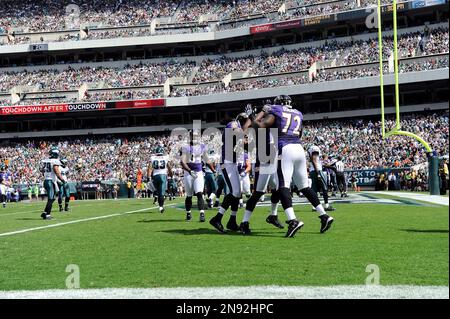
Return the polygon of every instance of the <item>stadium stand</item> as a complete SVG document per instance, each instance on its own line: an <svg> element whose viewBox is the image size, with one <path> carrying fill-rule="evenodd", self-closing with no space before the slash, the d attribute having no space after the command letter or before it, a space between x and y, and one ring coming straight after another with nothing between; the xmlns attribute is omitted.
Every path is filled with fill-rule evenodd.
<svg viewBox="0 0 450 319"><path fill-rule="evenodd" d="M30 140L22 142L4 143L0 148L0 162L8 160L10 172L14 172L14 179L22 184L33 184L42 182L38 163L47 156L49 145L58 145L62 153L70 162L69 166L77 169L76 181L117 179L124 180L130 177L134 177L137 168L144 169L147 161L156 145L162 143L170 150L171 144L168 135L152 135L134 137L113 137L62 138L58 140ZM354 169L365 169L389 167L412 167L423 162L424 150L419 143L406 137L397 136L383 141L380 134L380 121L362 120L334 120L321 122L310 122L305 125L304 145L313 144L315 136L323 136L325 140L323 147L323 153L332 156L342 155L346 160L346 165ZM432 147L440 154L448 154L449 117L448 112L441 112L427 115L414 114L406 117L402 120L402 127L407 130L418 134L431 143ZM395 121L389 121L388 126L393 127ZM81 158L77 154L91 154Z"/></svg>
<svg viewBox="0 0 450 319"><path fill-rule="evenodd" d="M405 167L416 170L416 182L407 184L410 189L426 188L426 175L421 166L425 160L425 152L419 144L403 136L382 140L380 135L378 42L376 29L368 29L365 21L368 8L374 8L377 0L262 0L194 0L143 1L127 0L66 1L80 7L55 6L56 0L17 1L5 0L0 7L0 160L7 163L17 183L39 183L38 162L46 155L49 146L56 143L68 157L70 165L78 168L77 181L133 178L136 166L142 168L156 143L162 142L170 149L167 134L171 127L189 124L199 118L205 126L221 126L223 120L240 112L246 103L261 104L263 100L281 94L289 94L306 119L305 144L311 143L315 135L323 135L326 141L323 152L329 155L344 155L349 169L374 169L392 167ZM430 143L439 155L448 154L448 118L446 88L448 81L448 10L443 7L445 0L419 5L414 1L399 1L399 64L403 128L419 134ZM390 22L387 18L383 34L383 58L385 62L387 113L393 114L393 70L392 58L393 40ZM80 160L77 154L82 152L93 154ZM382 0L383 5L391 4L392 0ZM388 5L382 11L390 15Z"/></svg>
<svg viewBox="0 0 450 319"><path fill-rule="evenodd" d="M111 0L83 1L67 1L65 7L55 1L34 1L28 0L19 2L7 0L0 10L0 32L9 35L0 41L0 45L10 45L41 42L115 38L145 36L160 34L170 34L202 32L218 29L222 30L237 27L248 26L266 22L282 21L315 16L369 7L376 5L376 0L363 1L359 0L333 0L282 1L236 0L232 2L223 0L207 0L185 1L178 0L162 1L149 0L143 1L133 0L121 1ZM159 29L152 31L150 25L156 21ZM393 3L389 0L382 0L383 4ZM78 6L77 10L72 9L73 4ZM65 30L76 31L65 34ZM45 33L52 31L51 36ZM55 32L61 33L55 37Z"/></svg>
<svg viewBox="0 0 450 319"><path fill-rule="evenodd" d="M170 78L183 78L183 85L191 82L200 84L199 86L174 88L169 96L189 96L287 85L308 83L307 77L303 74L285 77L281 81L268 78L256 78L260 76L306 71L317 61L332 64L332 68L325 64L316 80L327 81L373 76L377 76L376 65L370 66L360 69L361 64L377 62L378 42L372 37L364 40L340 41L336 39L317 46L307 46L297 45L298 48L271 48L270 52L264 51L246 56L194 57L196 61L186 60L182 62L177 60L160 62L137 62L130 64L117 63L109 67L102 64L83 66L83 64L56 69L48 68L35 68L31 71L14 68L9 71L0 71L1 92L6 93L16 86L29 86L32 93L51 91L76 90L84 84L88 85L90 89L119 88L124 89L130 87L146 87L154 85L162 85ZM436 55L448 53L448 28L440 26L431 29L426 35L424 30L403 33L399 40L399 49L402 58L408 58L400 63L402 73L440 68L448 68L448 57ZM128 94L116 94L112 91L104 93L91 92L84 97L91 101L93 96L102 96L105 100L114 99L129 99ZM231 82L227 87L220 83L202 83L213 81L222 81L226 75L238 72L240 80L248 77L248 81ZM386 37L383 46L384 59L388 59L392 50L392 37ZM139 95L143 97L161 97L162 90L152 90L153 94L145 95L149 88L144 88ZM410 60L418 57L422 60L426 57L425 63ZM335 67L342 67L344 65L346 69L336 71ZM17 104L26 104L26 100L17 102ZM352 65L356 66L354 70L348 69Z"/></svg>

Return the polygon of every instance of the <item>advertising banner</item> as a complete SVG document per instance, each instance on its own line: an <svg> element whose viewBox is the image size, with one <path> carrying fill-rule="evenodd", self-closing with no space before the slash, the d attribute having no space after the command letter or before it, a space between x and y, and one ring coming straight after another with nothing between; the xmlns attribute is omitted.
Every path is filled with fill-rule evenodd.
<svg viewBox="0 0 450 319"><path fill-rule="evenodd" d="M92 191L96 191L100 184L100 182L96 181L90 181L86 182L82 182L81 185L81 190L87 192Z"/></svg>
<svg viewBox="0 0 450 319"><path fill-rule="evenodd" d="M106 102L75 103L63 104L26 105L10 106L0 107L0 116L15 115L41 114L48 113L65 113L74 112L95 111L99 111L115 109L129 109L140 108L165 107L165 99L153 99L151 100L138 100L128 101Z"/></svg>
<svg viewBox="0 0 450 319"><path fill-rule="evenodd" d="M403 171L408 171L412 168L404 168L397 168L375 169L353 170L346 171L347 180L350 180L352 176L356 176L358 186L375 186L377 178L379 174L385 174L385 176L392 171L395 173L399 173Z"/></svg>

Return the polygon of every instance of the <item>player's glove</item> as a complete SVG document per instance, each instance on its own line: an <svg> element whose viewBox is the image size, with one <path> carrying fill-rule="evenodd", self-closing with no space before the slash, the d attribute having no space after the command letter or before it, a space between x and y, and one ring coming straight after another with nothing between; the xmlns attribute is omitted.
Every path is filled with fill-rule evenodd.
<svg viewBox="0 0 450 319"><path fill-rule="evenodd" d="M254 110L251 104L247 104L244 110L244 111L250 119L253 119L254 117Z"/></svg>
<svg viewBox="0 0 450 319"><path fill-rule="evenodd" d="M192 170L188 173L194 178L195 180L198 176L197 172L196 172Z"/></svg>
<svg viewBox="0 0 450 319"><path fill-rule="evenodd" d="M262 112L267 113L269 113L271 109L271 106L268 104L267 104L263 106L262 111Z"/></svg>

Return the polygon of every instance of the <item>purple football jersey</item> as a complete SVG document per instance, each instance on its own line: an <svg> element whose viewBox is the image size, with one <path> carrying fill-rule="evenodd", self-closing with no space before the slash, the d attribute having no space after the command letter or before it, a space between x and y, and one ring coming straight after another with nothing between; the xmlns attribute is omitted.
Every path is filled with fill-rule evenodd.
<svg viewBox="0 0 450 319"><path fill-rule="evenodd" d="M206 147L203 143L198 145L186 145L183 149L184 153L187 155L189 160L187 164L190 169L196 172L198 172L202 171L202 156L205 151L206 151Z"/></svg>
<svg viewBox="0 0 450 319"><path fill-rule="evenodd" d="M301 112L295 109L284 106L278 105L272 105L270 112L271 115L272 113L275 117L275 122L273 127L278 128L278 148L281 153L281 149L286 145L291 144L300 144L300 132L301 132L303 116Z"/></svg>

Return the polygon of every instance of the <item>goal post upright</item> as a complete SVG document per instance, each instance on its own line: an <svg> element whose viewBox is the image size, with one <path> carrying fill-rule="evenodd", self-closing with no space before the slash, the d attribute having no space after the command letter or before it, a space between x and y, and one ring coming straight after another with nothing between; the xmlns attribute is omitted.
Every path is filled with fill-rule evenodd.
<svg viewBox="0 0 450 319"><path fill-rule="evenodd" d="M439 183L438 166L439 160L436 154L428 143L419 136L411 132L403 131L401 130L399 98L399 80L398 69L399 65L398 60L397 21L397 0L393 0L392 6L393 16L393 43L394 65L394 77L395 99L395 112L396 116L395 123L395 127L390 131L386 133L385 120L384 93L383 58L382 24L381 15L381 0L377 0L377 19L378 35L379 57L380 87L381 121L381 134L383 139L388 138L393 135L402 135L414 138L416 140L421 143L426 150L428 161L428 177L429 191L431 195L439 195Z"/></svg>

